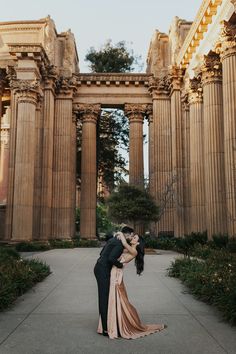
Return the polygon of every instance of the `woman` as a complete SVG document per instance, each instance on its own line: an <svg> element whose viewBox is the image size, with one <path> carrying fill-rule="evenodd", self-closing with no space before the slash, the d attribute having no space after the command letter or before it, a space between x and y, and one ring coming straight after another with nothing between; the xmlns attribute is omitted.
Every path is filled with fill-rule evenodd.
<svg viewBox="0 0 236 354"><path fill-rule="evenodd" d="M128 339L135 339L160 331L167 326L163 324L158 324L148 325L142 324L136 310L129 301L123 279L123 269L113 266L111 271L109 295L107 325L109 338L112 339L120 337ZM115 236L120 239L124 247L124 251L119 260L119 261L125 265L135 258L135 263L138 275L140 275L144 268L144 240L136 234L133 237L129 246L123 234L120 232ZM101 321L99 318L98 333L103 333Z"/></svg>

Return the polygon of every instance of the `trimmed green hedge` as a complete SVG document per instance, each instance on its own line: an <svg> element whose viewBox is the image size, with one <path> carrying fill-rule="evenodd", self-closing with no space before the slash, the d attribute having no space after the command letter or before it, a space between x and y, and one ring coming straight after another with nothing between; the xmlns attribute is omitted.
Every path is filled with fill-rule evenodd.
<svg viewBox="0 0 236 354"><path fill-rule="evenodd" d="M36 283L41 281L47 276L51 273L49 266L41 261L37 260L23 260L15 249L0 247L0 311L1 311L8 307L16 298L24 293Z"/></svg>

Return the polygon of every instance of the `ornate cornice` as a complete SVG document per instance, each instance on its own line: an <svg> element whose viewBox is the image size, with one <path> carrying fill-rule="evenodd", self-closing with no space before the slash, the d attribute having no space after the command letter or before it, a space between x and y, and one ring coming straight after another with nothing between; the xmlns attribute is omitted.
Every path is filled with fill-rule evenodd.
<svg viewBox="0 0 236 354"><path fill-rule="evenodd" d="M193 53L195 53L198 46L199 46L200 42L203 38L204 34L208 29L208 25L212 22L212 18L217 12L218 8L222 3L223 0L204 0L201 5L194 21L186 37L182 47L177 57L177 65L179 65L183 68L187 67L192 57Z"/></svg>
<svg viewBox="0 0 236 354"><path fill-rule="evenodd" d="M203 90L202 88L201 77L199 76L189 80L189 89L188 96L189 104L202 103L203 99Z"/></svg>
<svg viewBox="0 0 236 354"><path fill-rule="evenodd" d="M227 57L236 54L236 24L233 24L227 21L222 21L222 24L220 38L220 47L221 59L223 60Z"/></svg>
<svg viewBox="0 0 236 354"><path fill-rule="evenodd" d="M203 64L201 68L202 72L202 81L203 85L213 82L220 82L222 79L222 64L221 64L219 55L214 52L210 51L210 53L209 54L204 56L204 60Z"/></svg>
<svg viewBox="0 0 236 354"><path fill-rule="evenodd" d="M145 74L122 73L98 73L86 74L82 73L80 74L76 74L75 76L77 79L77 83L78 87L83 86L99 86L103 85L110 86L117 86L115 87L124 86L132 86L130 85L139 86L148 86L148 83L149 75Z"/></svg>
<svg viewBox="0 0 236 354"><path fill-rule="evenodd" d="M83 123L86 122L91 122L96 124L97 122L98 117L100 116L101 106L100 104L84 104L80 103L82 104L77 104L73 105L73 114L80 118Z"/></svg>

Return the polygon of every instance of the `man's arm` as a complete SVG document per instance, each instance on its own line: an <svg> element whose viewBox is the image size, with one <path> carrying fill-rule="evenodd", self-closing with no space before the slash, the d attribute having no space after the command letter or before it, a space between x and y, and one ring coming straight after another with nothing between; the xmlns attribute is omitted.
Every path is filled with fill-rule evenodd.
<svg viewBox="0 0 236 354"><path fill-rule="evenodd" d="M123 247L121 241L114 246L114 247L109 255L108 260L109 263L116 266L118 268L122 268L123 266L123 264L122 263L118 261L118 259L121 255L123 251Z"/></svg>

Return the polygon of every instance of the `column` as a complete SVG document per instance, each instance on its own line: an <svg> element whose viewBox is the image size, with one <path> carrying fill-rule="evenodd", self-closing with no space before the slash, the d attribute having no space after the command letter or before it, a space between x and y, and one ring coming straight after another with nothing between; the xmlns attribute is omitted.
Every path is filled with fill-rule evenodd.
<svg viewBox="0 0 236 354"><path fill-rule="evenodd" d="M10 121L10 107L7 107L7 109L5 113L1 118L0 116L0 204L2 204L6 205L7 201L7 195L8 179L9 157L9 143Z"/></svg>
<svg viewBox="0 0 236 354"><path fill-rule="evenodd" d="M52 196L53 168L53 150L54 128L55 85L56 75L55 68L50 66L47 70L47 74L44 78L44 93L43 108L43 125L42 148L42 185L41 208L40 231L40 238L46 240L52 237L52 227L51 223L52 215Z"/></svg>
<svg viewBox="0 0 236 354"><path fill-rule="evenodd" d="M200 78L195 78L190 81L189 99L190 109L190 168L191 190L191 232L203 232L206 228L205 217L206 213L205 204L205 179L204 152L204 134L203 123L204 125L203 116L203 102L201 82Z"/></svg>
<svg viewBox="0 0 236 354"><path fill-rule="evenodd" d="M206 207L206 222L209 239L214 234L224 233L227 232L226 219L225 186L224 146L223 106L222 87L222 75L221 66L218 54L211 52L206 56L204 58L204 64L202 68L203 97L204 105L204 144L205 166L205 185Z"/></svg>
<svg viewBox="0 0 236 354"><path fill-rule="evenodd" d="M221 53L223 80L223 97L224 119L224 138L225 160L226 188L226 208L228 232L230 236L236 235L236 157L236 84L236 75L235 71L236 63L236 42L235 38L236 32L236 25L231 24L228 22L224 21L221 36L222 42Z"/></svg>
<svg viewBox="0 0 236 354"><path fill-rule="evenodd" d="M39 84L38 82L34 82L22 80L18 80L14 82L17 93L17 123L16 136L15 157L14 180L13 208L12 223L12 235L11 239L15 241L24 240L28 241L33 239L33 213L34 191L34 170L35 166L34 162L35 158L35 123L36 119L37 89Z"/></svg>
<svg viewBox="0 0 236 354"><path fill-rule="evenodd" d="M73 86L70 79L60 78L57 83L57 94L55 102L53 149L53 172L52 195L52 238L69 239L75 235L71 233L72 228L71 224L75 222L75 207L72 203L72 195L74 188L71 183L72 179L72 173L73 169L71 156L72 152L71 131L72 133L72 110L73 90Z"/></svg>
<svg viewBox="0 0 236 354"><path fill-rule="evenodd" d="M77 173L76 168L77 158L76 160L77 154L77 136L76 125L77 117L75 113L76 112L73 112L72 119L71 139L71 164L72 168L71 181L72 190L71 197L72 199L71 203L74 207L74 211L72 215L71 230L71 235L75 235L76 230L75 227L76 207L76 193L77 187L76 189L77 183Z"/></svg>
<svg viewBox="0 0 236 354"><path fill-rule="evenodd" d="M125 104L125 114L129 120L129 183L138 187L143 188L144 186L144 175L143 152L143 120L146 110L146 105L132 104Z"/></svg>
<svg viewBox="0 0 236 354"><path fill-rule="evenodd" d="M155 199L160 209L160 221L157 223L156 234L161 233L173 233L174 229L173 220L173 187L172 164L171 139L171 121L170 108L169 83L166 76L162 79L151 79L149 86L149 90L152 95L153 105L153 132L154 136L153 159L153 174L155 189Z"/></svg>
<svg viewBox="0 0 236 354"><path fill-rule="evenodd" d="M43 129L42 102L42 97L39 98L36 107L35 133L35 155L34 162L35 166L34 171L34 198L33 205L34 203L33 218L33 239L38 240L40 239L41 204L42 192L42 137L43 137L42 133Z"/></svg>
<svg viewBox="0 0 236 354"><path fill-rule="evenodd" d="M85 105L81 104L79 107L80 115L82 122L82 146L81 169L81 188L80 211L80 234L82 238L92 239L96 239L96 211L97 189L96 144L96 140L97 120L100 113L100 105L97 104L93 105Z"/></svg>
<svg viewBox="0 0 236 354"><path fill-rule="evenodd" d="M190 112L189 105L188 96L185 91L181 98L182 102L182 106L183 128L183 182L184 196L183 194L184 202L184 234L189 235L191 232L191 227L190 223L191 213L191 191L190 168Z"/></svg>
<svg viewBox="0 0 236 354"><path fill-rule="evenodd" d="M7 198L6 216L5 235L5 240L10 240L12 236L12 228L13 206L14 187L15 165L16 154L15 153L16 145L17 117L17 106L16 91L13 89L11 89L11 99L10 108L11 112L10 119L10 124L11 130L10 128L9 143L9 152L8 175ZM8 75L11 76L11 83L14 78L14 73L11 69L11 72L8 72Z"/></svg>
<svg viewBox="0 0 236 354"><path fill-rule="evenodd" d="M181 97L180 92L181 88L182 74L181 70L176 67L172 67L171 72L171 119L172 141L172 170L173 176L175 180L174 207L174 232L176 237L183 236L184 232L184 202L183 181L184 177L183 168L183 127L182 120Z"/></svg>

